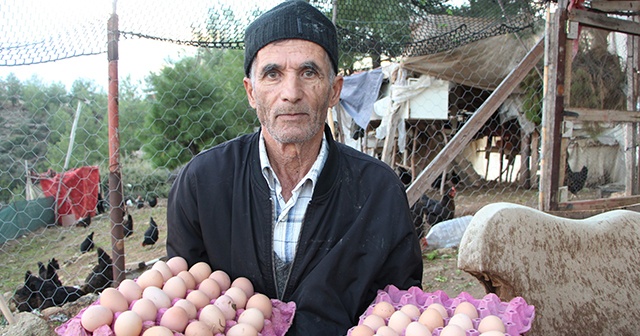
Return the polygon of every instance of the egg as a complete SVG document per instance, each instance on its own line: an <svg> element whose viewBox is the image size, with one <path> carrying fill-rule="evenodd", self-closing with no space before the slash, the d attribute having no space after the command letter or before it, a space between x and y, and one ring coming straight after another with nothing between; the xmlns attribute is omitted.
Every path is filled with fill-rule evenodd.
<svg viewBox="0 0 640 336"><path fill-rule="evenodd" d="M488 331L480 334L479 336L505 336L505 333L499 331L493 330L492 331Z"/></svg>
<svg viewBox="0 0 640 336"><path fill-rule="evenodd" d="M504 333L506 330L505 326L501 318L495 315L487 315L479 322L477 330L481 333L485 333L489 331L498 331Z"/></svg>
<svg viewBox="0 0 640 336"><path fill-rule="evenodd" d="M142 330L143 321L141 317L136 313L132 311L123 311L116 319L113 328L113 330L116 336L138 336Z"/></svg>
<svg viewBox="0 0 640 336"><path fill-rule="evenodd" d="M466 334L465 330L460 327L460 326L453 324L449 324L443 328L440 332L439 336L465 336Z"/></svg>
<svg viewBox="0 0 640 336"><path fill-rule="evenodd" d="M241 313L237 319L237 323L244 323L252 325L258 332L261 332L264 326L265 322L264 314L260 310L256 308L250 308L245 310Z"/></svg>
<svg viewBox="0 0 640 336"><path fill-rule="evenodd" d="M100 305L104 306L110 309L114 313L118 312L122 312L128 309L129 305L127 300L121 292L116 289L112 287L108 287L103 290L100 295L99 299Z"/></svg>
<svg viewBox="0 0 640 336"><path fill-rule="evenodd" d="M199 290L193 290L187 294L186 299L187 300L194 304L197 310L201 309L210 303L211 300L208 295L203 292Z"/></svg>
<svg viewBox="0 0 640 336"><path fill-rule="evenodd" d="M174 336L174 333L169 329L163 326L154 326L150 328L146 330L145 330L142 336Z"/></svg>
<svg viewBox="0 0 640 336"><path fill-rule="evenodd" d="M146 288L150 286L154 286L161 289L164 281L164 279L161 272L155 269L148 269L139 276L136 281L143 291Z"/></svg>
<svg viewBox="0 0 640 336"><path fill-rule="evenodd" d="M381 317L377 315L371 315L366 316L362 322L362 324L370 327L373 331L377 331L381 326L385 326L386 325L386 321Z"/></svg>
<svg viewBox="0 0 640 336"><path fill-rule="evenodd" d="M162 289L167 295L171 300L177 299L181 299L185 298L187 290L187 286L182 278L175 276L177 277L172 277L167 280L163 285Z"/></svg>
<svg viewBox="0 0 640 336"><path fill-rule="evenodd" d="M162 316L159 324L166 327L171 330L177 332L182 333L185 329L188 324L189 320L187 313L182 307L176 306L172 306L166 310Z"/></svg>
<svg viewBox="0 0 640 336"><path fill-rule="evenodd" d="M214 305L219 308L226 320L231 320L235 319L236 313L235 303L231 297L223 294L214 301Z"/></svg>
<svg viewBox="0 0 640 336"><path fill-rule="evenodd" d="M189 301L185 299L179 299L172 305L181 307L186 311L190 321L191 320L196 319L197 315L197 309L194 304Z"/></svg>
<svg viewBox="0 0 640 336"><path fill-rule="evenodd" d="M212 272L211 268L209 264L205 262L198 262L189 268L189 272L193 275L195 280L196 280L196 284L199 284L203 280L209 277Z"/></svg>
<svg viewBox="0 0 640 336"><path fill-rule="evenodd" d="M230 287L238 287L242 289L245 293L247 297L251 297L254 293L254 288L252 283L248 278L244 277L238 277L231 283Z"/></svg>
<svg viewBox="0 0 640 336"><path fill-rule="evenodd" d="M432 334L431 330L426 326L416 321L413 321L407 325L404 335L407 336L431 336Z"/></svg>
<svg viewBox="0 0 640 336"><path fill-rule="evenodd" d="M399 310L396 310L390 317L387 324L390 327L399 334L401 334L403 330L407 327L408 324L412 322L411 318L403 312Z"/></svg>
<svg viewBox="0 0 640 336"><path fill-rule="evenodd" d="M238 287L233 287L233 286L224 292L224 295L231 297L231 298L235 304L235 309L244 309L246 305L247 300L247 296L245 292L242 288Z"/></svg>
<svg viewBox="0 0 640 336"><path fill-rule="evenodd" d="M131 310L135 312L140 316L143 321L155 321L157 313L158 308L156 306L152 301L148 299L143 298L134 302Z"/></svg>
<svg viewBox="0 0 640 336"><path fill-rule="evenodd" d="M179 256L174 256L166 261L166 263L169 268L174 276L178 274L182 271L187 271L188 269L188 265L187 261L183 258Z"/></svg>
<svg viewBox="0 0 640 336"><path fill-rule="evenodd" d="M349 335L352 336L373 336L375 335L375 331L370 328L369 326L363 325L358 325L352 329Z"/></svg>
<svg viewBox="0 0 640 336"><path fill-rule="evenodd" d="M242 323L238 323L230 328L225 335L228 336L258 336L258 331L256 331L254 327L248 324Z"/></svg>
<svg viewBox="0 0 640 336"><path fill-rule="evenodd" d="M221 290L219 284L214 280L210 278L206 278L198 285L198 289L202 291L209 296L210 299L215 299L220 296L221 292Z"/></svg>
<svg viewBox="0 0 640 336"><path fill-rule="evenodd" d="M454 315L460 313L466 314L468 316L472 319L478 318L478 313L475 306L472 303L464 301L459 303L456 307L454 311Z"/></svg>
<svg viewBox="0 0 640 336"><path fill-rule="evenodd" d="M421 313L419 308L416 305L412 304L404 304L399 310L403 312L413 320L418 319Z"/></svg>
<svg viewBox="0 0 640 336"><path fill-rule="evenodd" d="M171 300L167 294L159 288L154 286L149 286L143 290L143 298L151 300L155 305L158 309L163 308L167 308L171 306Z"/></svg>
<svg viewBox="0 0 640 336"><path fill-rule="evenodd" d="M441 314L437 309L433 308L428 308L423 311L418 320L418 322L428 327L432 331L436 329L444 326L444 320Z"/></svg>
<svg viewBox="0 0 640 336"><path fill-rule="evenodd" d="M187 336L214 336L213 332L210 329L204 322L198 321L191 321L193 322L189 323L185 330L184 335Z"/></svg>
<svg viewBox="0 0 640 336"><path fill-rule="evenodd" d="M187 270L179 272L176 276L181 278L185 283L185 286L186 284L188 290L191 290L196 289L196 281L192 274L188 271L185 271Z"/></svg>
<svg viewBox="0 0 640 336"><path fill-rule="evenodd" d="M104 325L110 325L113 320L113 312L108 308L104 306L100 305L91 305L82 313L81 320L81 324L83 328L90 332L92 332L98 328Z"/></svg>
<svg viewBox="0 0 640 336"><path fill-rule="evenodd" d="M442 317L444 319L449 317L449 316L446 309L443 304L437 303L432 303L426 308L432 308L438 311Z"/></svg>
<svg viewBox="0 0 640 336"><path fill-rule="evenodd" d="M221 310L214 305L210 304L202 308L198 316L198 320L204 323L212 330L214 334L224 332L226 324L226 320Z"/></svg>
<svg viewBox="0 0 640 336"><path fill-rule="evenodd" d="M127 299L128 303L130 303L141 298L142 294L142 288L134 281L130 279L125 279L119 284L118 289L123 295Z"/></svg>
<svg viewBox="0 0 640 336"><path fill-rule="evenodd" d="M172 271L164 261L160 260L157 260L153 265L151 269L153 269L157 270L162 274L164 282L165 281L166 281L173 276L173 275Z"/></svg>
<svg viewBox="0 0 640 336"><path fill-rule="evenodd" d="M382 326L377 330L375 335L380 336L401 336L397 332L390 327L388 326Z"/></svg>
<svg viewBox="0 0 640 336"><path fill-rule="evenodd" d="M463 330L466 330L473 329L473 323L470 317L467 315L463 313L457 313L459 314L454 314L450 319L448 323L448 325L452 325L452 324L460 326Z"/></svg>
<svg viewBox="0 0 640 336"><path fill-rule="evenodd" d="M395 311L395 307L390 303L385 301L381 301L377 303L376 303L373 309L372 314L374 314L379 316L385 319L388 319Z"/></svg>
<svg viewBox="0 0 640 336"><path fill-rule="evenodd" d="M259 293L254 293L247 301L245 309L254 308L261 310L264 315L265 319L270 319L272 315L272 311L273 307L271 300L265 294Z"/></svg>
<svg viewBox="0 0 640 336"><path fill-rule="evenodd" d="M216 270L208 277L214 280L219 284L222 291L226 291L230 286L231 285L231 281L229 275L225 272L221 270Z"/></svg>

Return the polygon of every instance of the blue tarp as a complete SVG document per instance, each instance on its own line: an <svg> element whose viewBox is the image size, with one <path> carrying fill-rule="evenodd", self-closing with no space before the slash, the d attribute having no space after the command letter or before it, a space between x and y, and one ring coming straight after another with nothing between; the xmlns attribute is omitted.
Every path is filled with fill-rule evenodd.
<svg viewBox="0 0 640 336"><path fill-rule="evenodd" d="M34 231L42 227L55 224L54 201L54 197L46 197L28 201L17 201L0 210L0 245L10 240L14 240L23 235Z"/></svg>

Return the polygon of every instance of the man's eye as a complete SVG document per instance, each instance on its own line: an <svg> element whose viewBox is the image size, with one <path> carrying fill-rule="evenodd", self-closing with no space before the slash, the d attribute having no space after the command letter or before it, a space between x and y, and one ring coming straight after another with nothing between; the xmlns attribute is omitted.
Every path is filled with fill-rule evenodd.
<svg viewBox="0 0 640 336"><path fill-rule="evenodd" d="M303 73L303 77L306 78L313 78L317 76L317 72L314 70L308 69L310 70L305 70Z"/></svg>
<svg viewBox="0 0 640 336"><path fill-rule="evenodd" d="M268 72L265 74L265 78L272 79L276 79L278 77L278 73L274 71L270 71L272 72Z"/></svg>

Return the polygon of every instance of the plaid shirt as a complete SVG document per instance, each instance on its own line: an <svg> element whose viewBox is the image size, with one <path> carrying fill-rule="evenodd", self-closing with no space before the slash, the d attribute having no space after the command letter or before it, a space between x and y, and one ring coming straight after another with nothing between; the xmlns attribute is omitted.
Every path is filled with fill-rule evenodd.
<svg viewBox="0 0 640 336"><path fill-rule="evenodd" d="M285 203L282 193L282 187L270 164L267 154L263 136L261 133L259 144L260 160L263 174L269 186L274 207L273 240L274 252L286 263L290 263L294 258L301 228L305 213L319 175L326 161L328 150L328 144L325 138L323 137L320 153L310 170L301 180L292 191L292 197Z"/></svg>

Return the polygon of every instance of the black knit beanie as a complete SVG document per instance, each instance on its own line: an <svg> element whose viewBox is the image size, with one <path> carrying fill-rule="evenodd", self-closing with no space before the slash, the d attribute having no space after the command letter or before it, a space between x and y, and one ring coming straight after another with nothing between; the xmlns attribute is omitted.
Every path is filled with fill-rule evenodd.
<svg viewBox="0 0 640 336"><path fill-rule="evenodd" d="M246 28L244 42L245 50L244 71L248 78L252 63L258 51L271 42L284 39L301 39L313 42L323 47L328 54L332 64L334 72L337 73L338 52L336 28L332 22L320 11L305 1L296 0L292 1L286 1L265 12Z"/></svg>

